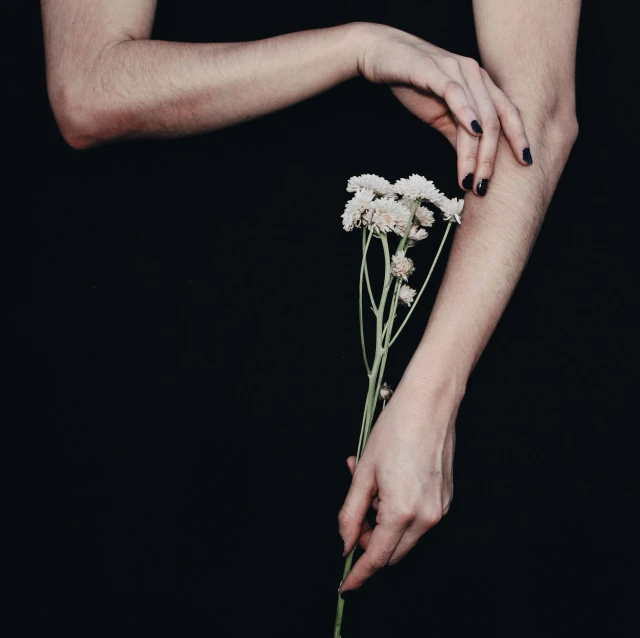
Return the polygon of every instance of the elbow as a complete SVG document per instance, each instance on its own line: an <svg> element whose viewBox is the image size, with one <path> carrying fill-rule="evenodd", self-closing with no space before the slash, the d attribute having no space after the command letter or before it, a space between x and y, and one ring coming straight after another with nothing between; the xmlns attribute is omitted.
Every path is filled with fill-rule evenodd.
<svg viewBox="0 0 640 638"><path fill-rule="evenodd" d="M577 139L579 132L579 126L577 117L574 109L568 109L555 115L554 121L558 130L562 146L570 151Z"/></svg>
<svg viewBox="0 0 640 638"><path fill-rule="evenodd" d="M73 86L65 85L53 89L49 86L49 98L54 117L63 138L68 145L75 150L88 150L110 140L120 137L123 133L116 124L115 118L104 97L94 91L81 90Z"/></svg>
<svg viewBox="0 0 640 638"><path fill-rule="evenodd" d="M579 129L578 121L575 112L570 113L554 118L554 130L557 150L563 162L567 162L578 137Z"/></svg>
<svg viewBox="0 0 640 638"><path fill-rule="evenodd" d="M542 133L545 145L553 157L563 165L567 162L578 137L579 131L579 126L575 108L575 102L571 95L564 99L557 99L552 102L536 109L532 112L531 125Z"/></svg>

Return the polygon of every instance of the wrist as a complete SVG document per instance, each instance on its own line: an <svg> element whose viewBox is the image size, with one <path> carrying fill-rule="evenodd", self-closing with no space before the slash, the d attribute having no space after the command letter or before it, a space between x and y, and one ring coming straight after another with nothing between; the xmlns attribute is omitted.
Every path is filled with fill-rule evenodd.
<svg viewBox="0 0 640 638"><path fill-rule="evenodd" d="M423 339L414 354L402 377L401 384L411 395L432 403L456 406L461 402L465 394L467 381L470 371L470 367L464 363L464 358L455 356L455 353L444 349Z"/></svg>
<svg viewBox="0 0 640 638"><path fill-rule="evenodd" d="M368 53L380 39L381 35L384 31L389 31L392 27L376 23L362 22L354 22L346 25L350 30L350 40L353 46L353 54L355 55L356 75L364 76L364 71L365 61L368 57Z"/></svg>

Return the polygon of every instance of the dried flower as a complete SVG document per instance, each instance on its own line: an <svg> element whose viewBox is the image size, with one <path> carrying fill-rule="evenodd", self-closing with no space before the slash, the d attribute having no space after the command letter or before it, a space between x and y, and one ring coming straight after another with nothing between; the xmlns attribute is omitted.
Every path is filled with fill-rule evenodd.
<svg viewBox="0 0 640 638"><path fill-rule="evenodd" d="M415 270L413 260L405 256L405 251L402 250L397 252L392 258L392 271L395 276L402 278L405 282L408 280L408 276L412 274Z"/></svg>
<svg viewBox="0 0 640 638"><path fill-rule="evenodd" d="M374 192L369 189L362 189L357 191L352 199L348 201L345 207L345 211L342 215L344 231L350 231L355 227L360 227L363 213L370 207L374 197Z"/></svg>
<svg viewBox="0 0 640 638"><path fill-rule="evenodd" d="M372 190L376 195L384 196L394 191L391 184L388 180L373 174L363 174L363 175L351 177L348 181L347 190L349 192L355 192L361 189L367 189Z"/></svg>
<svg viewBox="0 0 640 638"><path fill-rule="evenodd" d="M417 174L413 174L408 178L404 178L397 180L393 186L393 191L411 200L424 200L436 203L440 202L444 196L435 186L433 182Z"/></svg>
<svg viewBox="0 0 640 638"><path fill-rule="evenodd" d="M391 386L385 382L381 385L379 394L381 399L384 401L388 401L391 397L393 394L393 390Z"/></svg>
<svg viewBox="0 0 640 638"><path fill-rule="evenodd" d="M393 230L398 236L403 237L409 221L411 215L411 211L410 207L407 207L406 203L402 201L398 202L401 207L398 207L396 212L395 219L396 222Z"/></svg>
<svg viewBox="0 0 640 638"><path fill-rule="evenodd" d="M398 226L403 220L407 219L410 213L402 203L390 198L380 198L373 201L371 212L363 216L369 227L380 232L385 233L391 231L395 231Z"/></svg>
<svg viewBox="0 0 640 638"><path fill-rule="evenodd" d="M433 212L426 207L420 206L416 211L414 216L414 220L418 222L421 226L426 227L432 227L435 221L435 216Z"/></svg>
<svg viewBox="0 0 640 638"><path fill-rule="evenodd" d="M400 302L409 307L414 300L416 292L417 291L406 284L403 284L400 288L398 294L398 298Z"/></svg>
<svg viewBox="0 0 640 638"><path fill-rule="evenodd" d="M448 222L454 222L461 223L460 215L464 205L464 199L451 199L445 198L445 200L438 205L443 214L443 219Z"/></svg>
<svg viewBox="0 0 640 638"><path fill-rule="evenodd" d="M425 240L429 233L418 225L416 224L411 227L409 232L407 242L409 246L413 246L420 241Z"/></svg>

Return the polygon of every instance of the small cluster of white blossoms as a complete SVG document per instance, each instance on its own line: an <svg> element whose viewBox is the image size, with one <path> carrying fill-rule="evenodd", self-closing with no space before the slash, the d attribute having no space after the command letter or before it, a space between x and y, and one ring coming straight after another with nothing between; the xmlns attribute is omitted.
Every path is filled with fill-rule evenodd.
<svg viewBox="0 0 640 638"><path fill-rule="evenodd" d="M412 274L415 270L413 260L407 257L404 250L399 250L392 258L392 271L395 276L402 278L405 282L408 280L408 276Z"/></svg>
<svg viewBox="0 0 640 638"><path fill-rule="evenodd" d="M392 232L402 237L406 231L413 205L418 202L408 237L409 246L427 238L428 232L423 229L431 227L435 221L434 213L422 204L429 203L440 209L445 221L461 223L460 215L465 201L461 199L449 199L435 187L433 182L417 174L397 180L394 184L379 176L371 174L365 174L353 177L348 180L347 191L355 194L347 203L342 217L344 230L350 231L354 228L363 226L379 234Z"/></svg>
<svg viewBox="0 0 640 638"><path fill-rule="evenodd" d="M357 227L365 227L377 235L393 233L403 238L407 232L412 210L416 206L407 236L407 246L412 247L429 236L426 228L432 227L435 222L435 214L423 203L432 205L440 209L444 221L460 223L464 200L448 198L436 188L433 182L417 174L397 180L394 184L375 174L364 174L349 178L346 190L355 194L347 203L342 218L344 230L350 231ZM405 250L398 250L391 260L391 268L393 275L405 281L398 290L398 302L406 306L411 306L415 299L416 291L406 283L415 269L412 259L408 258Z"/></svg>

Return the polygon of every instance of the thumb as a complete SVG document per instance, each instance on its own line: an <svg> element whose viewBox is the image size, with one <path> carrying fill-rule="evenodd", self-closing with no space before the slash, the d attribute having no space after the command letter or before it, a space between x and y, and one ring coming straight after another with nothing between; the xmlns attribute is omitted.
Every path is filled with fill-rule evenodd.
<svg viewBox="0 0 640 638"><path fill-rule="evenodd" d="M351 551L357 543L362 531L363 524L373 496L376 492L376 486L373 472L358 463L358 472L353 471L353 479L348 493L344 503L338 514L339 532L344 542L344 549L343 558ZM350 470L352 465L355 469L355 457L350 457L351 461L347 460Z"/></svg>

